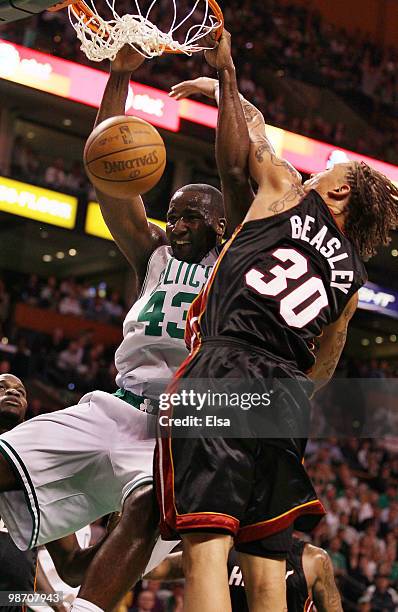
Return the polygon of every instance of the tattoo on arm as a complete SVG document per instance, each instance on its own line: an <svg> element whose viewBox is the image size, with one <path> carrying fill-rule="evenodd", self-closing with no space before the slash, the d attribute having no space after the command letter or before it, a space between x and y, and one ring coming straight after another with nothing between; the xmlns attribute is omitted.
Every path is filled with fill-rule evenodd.
<svg viewBox="0 0 398 612"><path fill-rule="evenodd" d="M332 376L333 373L337 365L340 356L345 344L347 335L347 328L343 331L337 332L336 341L332 350L330 357L327 361L322 363L322 365L325 369L328 376Z"/></svg>
<svg viewBox="0 0 398 612"><path fill-rule="evenodd" d="M330 377L333 373L338 363L339 359L344 347L346 341L348 329L348 323L355 311L356 307L349 305L345 309L343 315L345 322L345 330L337 332L336 336L336 340L333 348L331 352L330 359L322 363L323 368L324 367L327 374Z"/></svg>
<svg viewBox="0 0 398 612"><path fill-rule="evenodd" d="M325 556L322 560L322 565L320 575L314 584L313 591L314 602L318 611L319 612L342 612L341 599L335 582L334 575L333 566L329 557Z"/></svg>
<svg viewBox="0 0 398 612"><path fill-rule="evenodd" d="M265 130L266 127L263 115L257 108L241 96L241 101L244 114L248 127L250 138L254 147L254 155L258 164L262 164L265 161L270 162L274 166L286 170L291 177L291 183L290 187L282 197L269 204L268 209L275 214L282 212L288 204L295 201L298 197L302 198L305 194L301 184L301 177L292 165L285 160L279 158L272 144L266 135Z"/></svg>
<svg viewBox="0 0 398 612"><path fill-rule="evenodd" d="M249 102L242 96L240 96L242 107L246 122L253 125L249 125L250 129L253 129L262 126L265 128L265 123L264 118L262 114L254 105Z"/></svg>
<svg viewBox="0 0 398 612"><path fill-rule="evenodd" d="M302 197L304 196L304 192L300 185L296 184L292 184L290 189L285 193L283 197L271 203L268 208L270 210L276 214L282 212L286 206L297 199L297 196Z"/></svg>
<svg viewBox="0 0 398 612"><path fill-rule="evenodd" d="M270 153L272 157L275 157L273 148L272 147L271 143L267 140L266 139L263 143L258 146L257 147L255 153L256 160L261 164L264 160L264 155L263 157L264 152Z"/></svg>

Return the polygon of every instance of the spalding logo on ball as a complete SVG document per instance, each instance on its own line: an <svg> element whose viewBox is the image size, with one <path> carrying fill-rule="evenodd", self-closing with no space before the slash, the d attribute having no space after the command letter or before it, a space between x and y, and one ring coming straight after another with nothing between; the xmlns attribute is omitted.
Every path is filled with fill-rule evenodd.
<svg viewBox="0 0 398 612"><path fill-rule="evenodd" d="M106 120L98 125L93 131L87 140L84 152L84 163L87 175L92 183L99 191L116 198L129 198L144 194L154 187L160 179L164 171L166 162L166 152L164 143L158 131L150 124L136 117L118 116Z"/></svg>

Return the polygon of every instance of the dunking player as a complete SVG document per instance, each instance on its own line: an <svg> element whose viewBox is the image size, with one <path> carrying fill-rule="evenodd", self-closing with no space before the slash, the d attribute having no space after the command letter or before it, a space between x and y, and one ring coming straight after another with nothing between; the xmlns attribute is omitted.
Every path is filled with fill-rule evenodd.
<svg viewBox="0 0 398 612"><path fill-rule="evenodd" d="M0 510L15 541L22 548L44 543L74 531L98 517L123 507L122 519L93 561L84 580L75 609L112 609L132 583L143 573L154 545L156 524L151 487L154 440L148 438L149 421L157 418L148 412L153 409L153 399L146 396L148 381L169 378L187 354L183 338L187 309L208 277L224 233L225 224L221 192L207 185L190 185L177 191L170 203L167 221L167 236L158 228L148 223L141 198L122 201L98 194L103 215L116 241L135 271L141 288L141 295L128 314L124 324L124 339L116 354L119 390L115 396L97 391L84 397L78 406L36 418L0 439L0 446L6 457L0 461ZM144 59L131 50L123 49L113 64L97 121L124 113L131 73ZM243 217L239 210L231 207L229 199L226 203L226 215L232 229ZM155 564L169 552L170 544L166 542L165 552L158 553L156 546L150 563ZM242 142L241 156L245 165L249 144ZM233 152L233 164L239 164L239 154ZM18 523L14 525L12 518L14 512L18 514ZM15 476L12 466L18 470L20 478ZM234 186L239 197L239 184ZM247 191L242 201L248 202Z"/></svg>
<svg viewBox="0 0 398 612"><path fill-rule="evenodd" d="M37 549L23 551L19 550L12 540L0 516L0 591L32 592L37 591L50 593L54 591L37 566ZM80 584L85 571L98 549L99 545L87 550L81 549L75 535L71 535L51 543L49 548L58 573L66 580L76 586ZM21 380L12 374L1 374L0 379L0 433L10 431L24 421L28 403L25 386ZM47 604L57 612L65 612L66 608L55 599ZM6 612L17 612L21 610L21 604L15 605L1 606ZM15 521L19 519L16 508Z"/></svg>
<svg viewBox="0 0 398 612"><path fill-rule="evenodd" d="M286 561L286 576L287 608L288 612L310 612L315 604L317 612L342 612L341 599L335 582L333 566L329 556L325 550L294 537L291 549L288 553ZM228 557L228 581L232 608L232 612L248 612L248 608L242 573L238 560L236 551L232 548ZM182 556L182 552L177 552L169 555L160 565L144 577L147 579L165 581L184 579Z"/></svg>
<svg viewBox="0 0 398 612"><path fill-rule="evenodd" d="M358 289L365 282L366 274L361 259L372 255L376 247L387 242L389 232L398 222L398 190L387 178L366 165L353 162L335 165L332 169L314 176L303 185L297 171L277 156L266 136L263 122L256 124L259 136L250 147L250 173L258 185L257 195L245 219L225 248L206 286L191 308L190 320L195 337L191 354L176 374L170 390L177 392L186 379L241 379L249 389L256 377L256 390L274 391L272 403L273 427L282 434L274 439L210 438L199 433L196 438L163 438L158 445L159 467L157 485L162 515L162 531L166 537L179 531L183 539L186 577L185 604L189 612L230 611L227 572L227 558L233 536L239 554L250 610L280 612L286 608L285 577L285 559L291 547L293 525L302 530L311 529L325 514L302 464L305 443L293 435L296 423L307 422L309 414L308 389L310 375L317 387L331 377L344 345L349 321L356 307ZM218 70L221 90L218 137L228 147L237 150L246 127L238 94L228 34L224 34L215 50L206 53L208 61ZM225 165L218 159L221 178L226 178ZM240 131L231 129L231 121L240 126ZM314 355L316 338L320 346Z"/></svg>

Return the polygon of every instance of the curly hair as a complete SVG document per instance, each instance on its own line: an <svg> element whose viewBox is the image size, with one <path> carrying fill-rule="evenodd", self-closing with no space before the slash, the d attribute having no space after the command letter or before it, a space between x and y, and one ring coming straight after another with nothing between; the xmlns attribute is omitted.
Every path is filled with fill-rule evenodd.
<svg viewBox="0 0 398 612"><path fill-rule="evenodd" d="M384 175L364 163L354 162L352 169L348 171L347 178L351 191L344 228L345 233L356 248L362 258L366 260L375 255L377 247L381 245L387 245L391 239L389 235L391 230L398 227L398 188Z"/></svg>

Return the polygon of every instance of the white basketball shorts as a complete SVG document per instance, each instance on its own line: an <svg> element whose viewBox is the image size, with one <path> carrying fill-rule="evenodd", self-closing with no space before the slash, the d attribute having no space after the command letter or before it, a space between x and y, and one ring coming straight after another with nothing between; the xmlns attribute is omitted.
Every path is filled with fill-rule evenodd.
<svg viewBox="0 0 398 612"><path fill-rule="evenodd" d="M84 396L78 405L52 413L41 415L0 436L0 451L11 464L23 486L23 490L0 493L0 513L15 544L23 550L47 543L79 530L86 525L107 514L121 510L126 497L139 486L152 482L155 439L150 434L151 420L157 417L141 411L113 395L99 391L95 391Z"/></svg>

